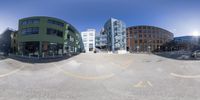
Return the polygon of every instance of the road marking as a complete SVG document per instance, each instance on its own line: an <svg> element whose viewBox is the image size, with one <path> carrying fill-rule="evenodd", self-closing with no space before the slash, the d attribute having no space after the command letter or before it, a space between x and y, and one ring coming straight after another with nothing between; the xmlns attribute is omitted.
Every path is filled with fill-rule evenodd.
<svg viewBox="0 0 200 100"><path fill-rule="evenodd" d="M175 77L184 78L191 78L189 79L196 78L200 78L200 75L183 75L172 73L169 74Z"/></svg>
<svg viewBox="0 0 200 100"><path fill-rule="evenodd" d="M152 87L153 87L152 83L149 81L147 81L148 85Z"/></svg>
<svg viewBox="0 0 200 100"><path fill-rule="evenodd" d="M53 65L57 66L55 67L64 73L65 75L73 77L80 79L89 80L99 80L108 79L113 77L116 75L113 73L105 75L97 76L85 76L78 74L70 72L64 70L60 67L55 64Z"/></svg>
<svg viewBox="0 0 200 100"><path fill-rule="evenodd" d="M135 88L144 88L148 86L153 87L152 83L149 81L141 81L134 85Z"/></svg>
<svg viewBox="0 0 200 100"><path fill-rule="evenodd" d="M16 73L22 69L23 68L25 67L23 66L15 70L5 74L0 75L0 78L4 77L9 76Z"/></svg>

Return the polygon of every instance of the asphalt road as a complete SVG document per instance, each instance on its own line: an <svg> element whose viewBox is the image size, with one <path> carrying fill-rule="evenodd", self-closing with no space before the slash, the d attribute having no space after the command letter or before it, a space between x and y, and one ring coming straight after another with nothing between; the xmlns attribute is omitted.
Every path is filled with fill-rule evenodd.
<svg viewBox="0 0 200 100"><path fill-rule="evenodd" d="M0 100L200 100L200 61L192 61L176 60L160 57L155 55L141 54L126 54L122 55L110 54L81 54L62 61L51 63L37 63L33 64L16 61L12 59L8 59L0 60Z"/></svg>

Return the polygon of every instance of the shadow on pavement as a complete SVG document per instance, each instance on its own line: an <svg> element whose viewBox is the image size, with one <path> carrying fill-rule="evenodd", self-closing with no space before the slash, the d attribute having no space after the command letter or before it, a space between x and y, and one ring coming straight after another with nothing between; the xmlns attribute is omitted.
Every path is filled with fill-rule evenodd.
<svg viewBox="0 0 200 100"><path fill-rule="evenodd" d="M44 58L35 58L37 57L33 58L25 57L13 55L11 55L7 58L9 58L19 61L27 63L47 63L60 61L71 58L72 57L79 55L81 53L78 54L66 55L58 57Z"/></svg>
<svg viewBox="0 0 200 100"><path fill-rule="evenodd" d="M153 54L157 55L158 56L159 56L171 59L180 60L200 60L200 58L195 58L191 56L191 52L182 52L177 51L173 52L154 52Z"/></svg>
<svg viewBox="0 0 200 100"><path fill-rule="evenodd" d="M1 55L0 55L0 60L8 59L6 58L8 57Z"/></svg>

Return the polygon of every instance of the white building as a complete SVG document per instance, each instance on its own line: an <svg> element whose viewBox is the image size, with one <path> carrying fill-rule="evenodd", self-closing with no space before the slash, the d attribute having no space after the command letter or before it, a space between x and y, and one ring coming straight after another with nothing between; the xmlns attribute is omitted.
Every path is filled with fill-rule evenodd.
<svg viewBox="0 0 200 100"><path fill-rule="evenodd" d="M86 52L93 52L95 49L95 36L96 30L94 29L87 29L87 31L81 32L81 34L84 46Z"/></svg>

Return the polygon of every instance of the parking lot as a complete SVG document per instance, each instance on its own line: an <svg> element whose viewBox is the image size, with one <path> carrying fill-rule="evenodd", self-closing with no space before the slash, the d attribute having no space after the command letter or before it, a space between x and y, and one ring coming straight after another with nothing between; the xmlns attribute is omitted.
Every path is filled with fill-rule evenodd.
<svg viewBox="0 0 200 100"><path fill-rule="evenodd" d="M177 60L166 58L151 54L125 54L121 55L113 54L106 54L102 53L98 54L86 53L85 54L81 54L62 61L47 63L26 63L14 60L9 58L0 60L0 100L196 100L200 99L200 61L196 60L192 61Z"/></svg>

